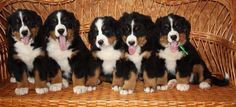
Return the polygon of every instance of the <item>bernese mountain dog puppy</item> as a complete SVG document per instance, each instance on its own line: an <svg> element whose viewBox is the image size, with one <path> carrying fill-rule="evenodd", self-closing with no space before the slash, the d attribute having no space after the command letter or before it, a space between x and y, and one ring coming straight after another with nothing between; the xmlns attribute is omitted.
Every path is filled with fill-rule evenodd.
<svg viewBox="0 0 236 107"><path fill-rule="evenodd" d="M139 78L143 78L144 82L144 91L147 92L153 92L156 85L155 69L153 65L153 60L152 53L153 49L152 34L152 30L154 26L154 24L152 21L150 16L148 16L135 12L131 12L133 13L124 13L123 15L119 20L119 22L121 26L121 31L120 35L122 36L122 39L125 44L124 46L125 54L125 66L123 70L124 74L123 73L124 83L124 84L121 91L120 89L120 94L129 94L133 93L133 91L136 85L136 81L139 75Z"/></svg>
<svg viewBox="0 0 236 107"><path fill-rule="evenodd" d="M8 69L12 77L11 78L11 82L17 82L17 87L15 90L15 94L18 95L24 95L28 93L29 89L28 85L28 81L32 83L35 81L35 90L37 94L43 94L47 92L48 92L48 90L45 79L44 81L43 78L44 72L41 68L46 66L37 61L42 58L45 57L45 53L42 49L42 43L43 39L42 38L38 33L39 29L41 29L42 25L42 21L40 16L35 12L30 10L24 9L18 9L7 18L7 24L8 22L6 33L7 38L8 42L8 62L7 60ZM35 76L35 80L29 77L33 76L34 75ZM27 78L28 76L28 80L27 82Z"/></svg>
<svg viewBox="0 0 236 107"><path fill-rule="evenodd" d="M86 92L85 81L85 77L86 73L88 70L88 63L87 58L88 60L89 51L86 47L81 38L78 32L80 28L79 29L80 26L79 21L75 18L74 14L66 10L57 10L53 12L46 18L44 25L44 29L41 34L46 36L46 38L45 49L49 58L48 59L47 61L48 65L48 76L50 80L51 84L49 86L49 90L52 91L58 91L62 89L64 86L64 88L68 87L69 83L69 82L72 78L73 90L73 92L78 94Z"/></svg>
<svg viewBox="0 0 236 107"><path fill-rule="evenodd" d="M99 17L95 18L90 27L89 33L88 35L89 41L91 45L91 52L93 57L90 61L90 71L88 75L87 81L88 91L96 90L96 86L99 82L99 80L107 82L112 82L112 86L116 86L121 84L122 77L118 76L120 72L119 66L121 62L121 59L123 55L121 48L122 44L122 41L118 34L118 21L113 18L109 16L105 16L103 17Z"/></svg>
<svg viewBox="0 0 236 107"><path fill-rule="evenodd" d="M161 67L159 71L157 72L161 72L159 76L160 77L167 83L167 78L172 79L176 78L177 82L176 89L180 91L186 91L190 89L189 83L199 83L199 87L202 89L207 89L211 87L211 84L222 86L229 84L229 78L228 74L226 74L224 79L220 79L213 76L209 70L208 70L206 65L194 47L190 42L190 38L189 38L191 27L190 23L183 17L173 14L169 14L169 15L162 17L161 17L156 20L155 27L156 25L155 30L157 35L155 40L157 40L156 43L156 56L159 62L157 66ZM175 80L171 80L173 84ZM157 84L160 85L164 85L162 84Z"/></svg>

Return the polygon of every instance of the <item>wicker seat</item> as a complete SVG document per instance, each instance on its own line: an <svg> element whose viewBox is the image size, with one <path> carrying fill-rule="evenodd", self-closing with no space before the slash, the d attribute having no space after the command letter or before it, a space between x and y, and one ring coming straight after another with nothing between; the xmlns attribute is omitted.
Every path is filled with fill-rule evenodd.
<svg viewBox="0 0 236 107"><path fill-rule="evenodd" d="M137 0L2 0L0 3L0 21L1 19L0 28L0 106L56 106L60 105L65 106L140 106L157 106L155 105L164 106L182 106L186 105L191 106L216 106L214 105L236 106L236 56L236 0L209 0L205 1L199 0ZM202 90L197 87L199 86L191 86L190 91L186 92L180 92L175 89L164 91L158 91L152 94L146 94L142 91L143 87L142 83L138 81L137 88L134 94L126 96L119 95L119 93L111 91L111 85L107 83L104 83L98 86L97 90L92 92L77 95L72 93L72 86L59 92L50 92L44 95L37 95L33 89L33 84L31 87L29 94L24 96L16 96L14 92L15 84L9 83L9 75L6 68L7 50L5 33L6 25L6 17L19 8L25 8L33 10L42 16L44 21L48 14L57 9L66 9L75 13L76 17L80 20L81 25L80 34L87 46L89 47L87 39L87 33L92 20L97 16L109 15L118 18L125 12L137 11L152 17L153 21L158 17L166 15L172 12L186 17L192 23L191 42L196 48L206 63L208 67L213 74L222 75L226 72L230 75L231 86L221 87L214 86L208 90Z"/></svg>

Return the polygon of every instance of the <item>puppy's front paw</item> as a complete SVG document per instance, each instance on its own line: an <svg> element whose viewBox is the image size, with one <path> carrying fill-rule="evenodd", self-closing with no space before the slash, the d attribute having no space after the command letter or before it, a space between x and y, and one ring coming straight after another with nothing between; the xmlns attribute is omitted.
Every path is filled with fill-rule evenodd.
<svg viewBox="0 0 236 107"><path fill-rule="evenodd" d="M159 85L158 87L157 85L157 90L162 90L163 91L168 89L168 85Z"/></svg>
<svg viewBox="0 0 236 107"><path fill-rule="evenodd" d="M96 90L96 86L87 86L87 91L90 91L88 92Z"/></svg>
<svg viewBox="0 0 236 107"><path fill-rule="evenodd" d="M134 90L122 90L124 89L120 90L120 94L123 95L125 95L132 94Z"/></svg>
<svg viewBox="0 0 236 107"><path fill-rule="evenodd" d="M10 79L10 83L16 83L16 81L15 77L11 77Z"/></svg>
<svg viewBox="0 0 236 107"><path fill-rule="evenodd" d="M75 94L79 94L84 93L87 91L87 87L85 86L75 86L74 88L73 86L73 91Z"/></svg>
<svg viewBox="0 0 236 107"><path fill-rule="evenodd" d="M177 84L176 89L180 91L188 91L190 87L189 84Z"/></svg>
<svg viewBox="0 0 236 107"><path fill-rule="evenodd" d="M149 87L145 87L147 88L144 88L144 92L147 93L153 93L154 92L154 88Z"/></svg>
<svg viewBox="0 0 236 107"><path fill-rule="evenodd" d="M115 91L119 91L123 88L121 87L116 85L112 87L112 90Z"/></svg>
<svg viewBox="0 0 236 107"><path fill-rule="evenodd" d="M44 87L46 88L35 88L36 93L39 94L44 94L48 92L48 88Z"/></svg>
<svg viewBox="0 0 236 107"><path fill-rule="evenodd" d="M168 84L168 89L171 89L175 87L177 83L177 80L176 79L172 79L168 81L167 86Z"/></svg>
<svg viewBox="0 0 236 107"><path fill-rule="evenodd" d="M201 82L199 85L199 88L204 89L208 89L212 86L208 83L206 82Z"/></svg>
<svg viewBox="0 0 236 107"><path fill-rule="evenodd" d="M55 84L50 84L49 89L51 91L60 91L62 88L62 83L57 83Z"/></svg>
<svg viewBox="0 0 236 107"><path fill-rule="evenodd" d="M28 82L32 84L36 83L35 82L35 81L34 77L28 77Z"/></svg>
<svg viewBox="0 0 236 107"><path fill-rule="evenodd" d="M28 94L29 88L25 87L23 88L16 88L15 90L15 94L18 95L24 95Z"/></svg>

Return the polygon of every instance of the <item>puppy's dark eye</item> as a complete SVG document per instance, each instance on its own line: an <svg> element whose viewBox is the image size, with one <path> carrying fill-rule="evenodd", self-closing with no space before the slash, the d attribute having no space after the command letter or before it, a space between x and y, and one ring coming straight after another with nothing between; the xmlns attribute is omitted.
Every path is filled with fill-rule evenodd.
<svg viewBox="0 0 236 107"><path fill-rule="evenodd" d="M16 23L20 23L20 19L17 18L16 21Z"/></svg>
<svg viewBox="0 0 236 107"><path fill-rule="evenodd" d="M105 26L106 25L102 26L102 30L106 30L108 28Z"/></svg>
<svg viewBox="0 0 236 107"><path fill-rule="evenodd" d="M164 30L169 30L169 25L168 24L164 24L163 29Z"/></svg>
<svg viewBox="0 0 236 107"><path fill-rule="evenodd" d="M24 17L23 20L26 21L28 20L28 17Z"/></svg>
<svg viewBox="0 0 236 107"><path fill-rule="evenodd" d="M52 21L53 23L57 23L57 19L55 18L53 18Z"/></svg>
<svg viewBox="0 0 236 107"><path fill-rule="evenodd" d="M96 33L98 31L97 27L96 27L93 29Z"/></svg>
<svg viewBox="0 0 236 107"><path fill-rule="evenodd" d="M134 31L137 31L141 28L139 26L135 26L134 29Z"/></svg>
<svg viewBox="0 0 236 107"><path fill-rule="evenodd" d="M181 26L177 24L175 27L176 27L176 29L180 30L181 28Z"/></svg>
<svg viewBox="0 0 236 107"><path fill-rule="evenodd" d="M125 26L125 30L128 32L130 32L130 28L127 24L127 26Z"/></svg>
<svg viewBox="0 0 236 107"><path fill-rule="evenodd" d="M63 21L61 22L67 22L67 20L68 22L67 17L63 17L61 20Z"/></svg>

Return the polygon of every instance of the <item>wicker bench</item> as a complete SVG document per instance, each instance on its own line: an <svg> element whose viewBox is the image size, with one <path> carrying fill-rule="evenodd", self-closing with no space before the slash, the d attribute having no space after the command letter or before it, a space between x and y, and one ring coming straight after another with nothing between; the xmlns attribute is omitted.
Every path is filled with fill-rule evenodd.
<svg viewBox="0 0 236 107"><path fill-rule="evenodd" d="M197 0L119 0L2 0L0 3L0 81L0 106L59 106L57 105L66 106L157 106L155 105L164 106L213 106L218 105L223 106L236 106L236 45L236 0L209 0L205 1ZM15 84L9 83L9 75L6 66L7 50L5 33L6 25L6 17L18 8L25 8L35 10L42 16L43 20L46 18L48 14L57 9L64 8L75 13L76 17L80 20L81 24L80 34L88 47L87 34L91 21L97 16L109 15L118 18L125 12L137 11L152 16L154 22L157 17L165 15L172 12L186 17L192 23L191 39L191 43L195 46L202 57L207 64L207 66L213 73L222 75L226 72L229 73L231 82L230 86L224 87L213 86L210 90L202 90L197 87L199 86L191 86L190 91L186 92L180 92L173 89L166 91L161 91L151 94L146 94L142 91L143 87L142 82L138 82L137 87L134 94L126 96L119 95L119 93L111 91L111 85L107 83L104 83L99 86L96 91L77 95L72 93L72 86L59 92L50 92L44 95L38 95L34 92L32 84L29 94L24 96L16 96L14 92Z"/></svg>

